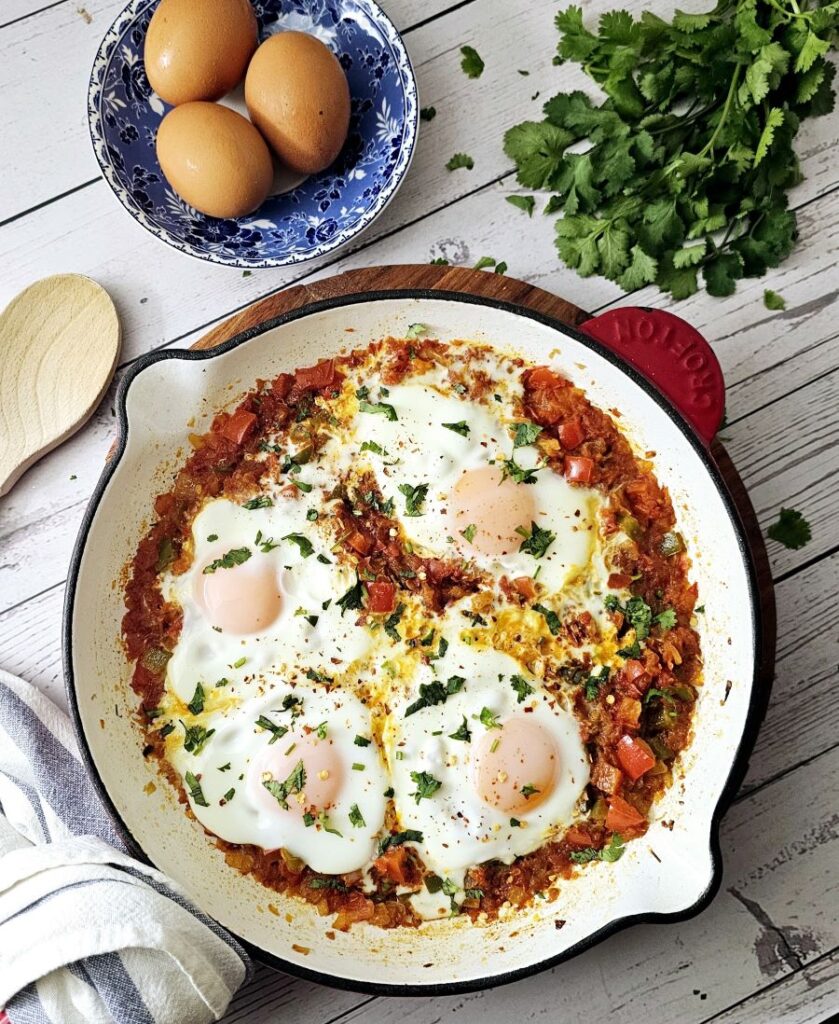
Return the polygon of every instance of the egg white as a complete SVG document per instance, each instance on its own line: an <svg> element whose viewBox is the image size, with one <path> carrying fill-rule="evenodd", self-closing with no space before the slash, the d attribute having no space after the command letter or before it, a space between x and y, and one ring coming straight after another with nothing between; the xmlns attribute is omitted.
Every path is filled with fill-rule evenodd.
<svg viewBox="0 0 839 1024"><path fill-rule="evenodd" d="M466 645L454 638L445 656L431 667L419 666L412 695L394 705L382 738L395 795L394 800L400 827L419 830L424 836L420 848L425 864L443 877L460 878L467 867L495 858L509 864L518 856L534 850L571 823L589 776L589 763L574 714L547 691L510 656L489 648ZM485 707L502 721L531 707L529 714L551 734L559 754L560 776L552 792L530 812L518 816L521 825L511 825L511 815L485 803L478 795L472 780L472 746L486 729L479 717ZM405 711L416 698L421 684L437 678L444 683L453 675L466 679L462 690L440 703L406 716ZM415 800L417 785L410 773L425 771L443 784L430 798ZM510 680L513 674L524 675L534 690L521 704ZM465 718L472 733L472 742L451 739ZM503 727L497 734L503 741Z"/></svg>
<svg viewBox="0 0 839 1024"><path fill-rule="evenodd" d="M370 649L369 632L355 625L355 616L342 614L337 601L356 582L355 570L338 562L330 551L331 540L320 520L313 522L306 518L308 509L317 507L316 501L277 494L271 507L249 510L224 498L208 502L192 523L194 558L190 569L178 576L167 574L163 582L163 595L183 609L183 626L167 668L169 688L184 704L191 700L198 683L210 688L224 678L237 694L265 672L303 674L309 669L332 676L342 673ZM227 634L214 628L195 598L195 585L207 560L233 548L248 547L253 554L244 568L267 560L279 582L283 608L276 620L259 632L244 636ZM280 539L293 532L310 539L314 552L306 558L295 543ZM279 545L265 554L255 540L259 534L263 543L270 538ZM318 555L331 559L328 565L319 560ZM218 574L233 570L217 569Z"/></svg>
<svg viewBox="0 0 839 1024"><path fill-rule="evenodd" d="M188 752L183 744L184 730L180 728L167 739L167 757L184 779L188 771L198 779L207 807L197 802L191 793L190 805L197 819L214 834L232 843L251 844L270 850L282 847L320 873L338 874L361 869L374 857L375 838L383 826L388 783L377 744L356 745L355 736L371 738L370 714L361 702L348 691L317 686L290 688L277 679L259 699L190 717L188 724L200 724L215 730L198 754ZM273 739L273 734L255 724L261 715L289 730L276 741L278 750L287 751L307 732L326 722L326 737L318 742L329 744L342 766L344 781L336 805L328 811L329 832L319 822L307 826L299 815L265 808L266 801L255 799L250 774ZM282 711L283 698L291 693L301 702L302 712L295 717L290 710ZM354 825L348 816L354 804L362 815L364 826ZM236 791L230 800L223 800L231 788Z"/></svg>

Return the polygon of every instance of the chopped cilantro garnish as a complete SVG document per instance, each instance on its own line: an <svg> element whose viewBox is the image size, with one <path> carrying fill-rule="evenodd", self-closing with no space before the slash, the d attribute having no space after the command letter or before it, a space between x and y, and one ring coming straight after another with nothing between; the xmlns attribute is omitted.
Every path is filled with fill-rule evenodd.
<svg viewBox="0 0 839 1024"><path fill-rule="evenodd" d="M194 803L199 806L205 807L209 806L205 798L198 778L192 772L188 771L185 774L185 780Z"/></svg>
<svg viewBox="0 0 839 1024"><path fill-rule="evenodd" d="M469 524L464 530L460 531L461 535L470 543L473 541L476 534L476 528L475 524Z"/></svg>
<svg viewBox="0 0 839 1024"><path fill-rule="evenodd" d="M470 432L470 428L466 421L462 421L450 423L442 423L441 426L464 437L468 437Z"/></svg>
<svg viewBox="0 0 839 1024"><path fill-rule="evenodd" d="M561 628L561 621L558 614L554 611L539 603L532 605L532 610L537 612L543 616L547 626L552 635L558 635Z"/></svg>
<svg viewBox="0 0 839 1024"><path fill-rule="evenodd" d="M229 803L233 798L235 794L235 788L231 787L224 795L221 799L220 803L225 804Z"/></svg>
<svg viewBox="0 0 839 1024"><path fill-rule="evenodd" d="M314 552L314 548L310 540L303 535L298 533L291 533L281 538L294 544L298 547L302 557L307 558Z"/></svg>
<svg viewBox="0 0 839 1024"><path fill-rule="evenodd" d="M543 557L552 543L557 537L552 531L541 528L532 520L529 534L524 527L518 527L516 532L524 538L518 550L530 554L537 559Z"/></svg>
<svg viewBox="0 0 839 1024"><path fill-rule="evenodd" d="M406 339L410 339L412 340L420 337L428 332L428 325L421 323L412 323L408 328L405 335Z"/></svg>
<svg viewBox="0 0 839 1024"><path fill-rule="evenodd" d="M356 581L336 603L341 609L342 618L346 611L360 609L363 607L363 584L357 575Z"/></svg>
<svg viewBox="0 0 839 1024"><path fill-rule="evenodd" d="M422 843L424 840L423 833L419 831L410 829L388 835L379 840L378 853L380 855L390 848L402 845L408 842Z"/></svg>
<svg viewBox="0 0 839 1024"><path fill-rule="evenodd" d="M342 833L332 825L328 816L325 811L320 811L317 817L318 822L323 830L324 831L342 838Z"/></svg>
<svg viewBox="0 0 839 1024"><path fill-rule="evenodd" d="M365 400L362 400L359 407L361 412L384 415L390 421L397 421L398 417L395 409L392 405L384 403L371 403Z"/></svg>
<svg viewBox="0 0 839 1024"><path fill-rule="evenodd" d="M183 727L185 732L184 741L184 749L189 753L196 755L200 754L207 742L215 732L215 729L208 730L204 727L199 725L187 726L181 719L180 723Z"/></svg>
<svg viewBox="0 0 839 1024"><path fill-rule="evenodd" d="M361 747L366 747L370 745L371 739L364 737L360 735L356 735L354 739L354 745Z"/></svg>
<svg viewBox="0 0 839 1024"><path fill-rule="evenodd" d="M263 779L263 785L277 800L283 809L288 809L288 797L293 794L301 792L305 784L306 774L304 763L301 758L297 763L290 774L284 782L280 783L273 779Z"/></svg>
<svg viewBox="0 0 839 1024"><path fill-rule="evenodd" d="M521 787L520 791L527 800L531 796L539 793L541 791L531 784L526 784Z"/></svg>
<svg viewBox="0 0 839 1024"><path fill-rule="evenodd" d="M256 725L265 730L273 734L268 744L271 745L288 732L288 728L273 722L264 715L260 715L256 721Z"/></svg>
<svg viewBox="0 0 839 1024"><path fill-rule="evenodd" d="M667 631L675 627L677 623L677 616L675 610L671 608L667 608L655 616L653 622L663 630Z"/></svg>
<svg viewBox="0 0 839 1024"><path fill-rule="evenodd" d="M400 603L384 622L384 631L394 642L398 642L401 638L397 628L403 614L405 608L404 604Z"/></svg>
<svg viewBox="0 0 839 1024"><path fill-rule="evenodd" d="M591 701L595 700L599 693L601 686L608 681L610 673L608 666L602 666L597 673L591 673L585 681L585 696L586 700Z"/></svg>
<svg viewBox="0 0 839 1024"><path fill-rule="evenodd" d="M338 878L330 877L313 877L309 879L308 887L315 890L330 889L340 892L349 892L348 886ZM328 829L326 831L335 831Z"/></svg>
<svg viewBox="0 0 839 1024"><path fill-rule="evenodd" d="M510 478L515 482L521 484L535 484L537 479L536 474L543 467L538 467L529 469L525 469L518 465L514 458L502 461L502 479Z"/></svg>
<svg viewBox="0 0 839 1024"><path fill-rule="evenodd" d="M266 495L262 495L253 498L247 501L243 504L243 508L250 510L262 509L273 506L273 502L270 496Z"/></svg>
<svg viewBox="0 0 839 1024"><path fill-rule="evenodd" d="M333 682L334 678L320 671L310 668L306 672L306 678L313 681L323 683L329 684Z"/></svg>
<svg viewBox="0 0 839 1024"><path fill-rule="evenodd" d="M354 827L361 828L365 827L366 823L360 810L357 804L352 804L349 811L349 821Z"/></svg>
<svg viewBox="0 0 839 1024"><path fill-rule="evenodd" d="M604 600L604 605L608 610L621 612L629 626L635 630L637 641L645 640L649 634L653 619L651 609L641 597L633 596L623 606L615 595L609 593Z"/></svg>
<svg viewBox="0 0 839 1024"><path fill-rule="evenodd" d="M405 717L412 715L424 708L444 703L448 697L463 690L465 678L451 675L445 684L438 680L425 684L420 684L419 691L420 697L405 710Z"/></svg>
<svg viewBox="0 0 839 1024"><path fill-rule="evenodd" d="M318 510L314 508L309 508L311 509L307 510L306 517L307 521L313 522L318 520L319 515Z"/></svg>
<svg viewBox="0 0 839 1024"><path fill-rule="evenodd" d="M786 309L786 303L783 297L778 293L770 289L765 289L763 298L765 307L770 310L776 311Z"/></svg>
<svg viewBox="0 0 839 1024"><path fill-rule="evenodd" d="M413 770L410 774L411 779L417 787L416 791L410 795L414 797L418 805L423 798L429 798L441 788L442 783L425 771L417 772Z"/></svg>
<svg viewBox="0 0 839 1024"><path fill-rule="evenodd" d="M221 557L214 560L203 568L203 574L210 574L221 568L230 568L245 563L251 556L250 548L244 547L230 550Z"/></svg>
<svg viewBox="0 0 839 1024"><path fill-rule="evenodd" d="M449 735L449 738L460 741L471 742L471 732L468 727L466 716L463 716L461 724L456 731Z"/></svg>
<svg viewBox="0 0 839 1024"><path fill-rule="evenodd" d="M518 448L534 444L536 440L542 432L542 427L536 424L529 422L521 422L516 425L514 437L514 448Z"/></svg>
<svg viewBox="0 0 839 1024"><path fill-rule="evenodd" d="M497 714L493 712L487 707L483 707L480 713L479 718L480 722L488 729L501 729L502 727L501 723L499 722Z"/></svg>
<svg viewBox="0 0 839 1024"><path fill-rule="evenodd" d="M202 684L198 682L192 699L187 706L190 712L194 715L200 714L204 708L205 695Z"/></svg>
<svg viewBox="0 0 839 1024"><path fill-rule="evenodd" d="M518 674L511 676L511 684L513 689L517 696L517 703L521 703L525 700L527 696L534 692L534 688L530 685L524 677Z"/></svg>
<svg viewBox="0 0 839 1024"><path fill-rule="evenodd" d="M327 735L328 723L325 721L319 724L316 729L316 734L319 739L326 739Z"/></svg>
<svg viewBox="0 0 839 1024"><path fill-rule="evenodd" d="M406 497L405 508L405 515L409 517L418 517L422 515L422 507L425 501L430 485L426 483L413 486L407 483L399 485L398 490Z"/></svg>

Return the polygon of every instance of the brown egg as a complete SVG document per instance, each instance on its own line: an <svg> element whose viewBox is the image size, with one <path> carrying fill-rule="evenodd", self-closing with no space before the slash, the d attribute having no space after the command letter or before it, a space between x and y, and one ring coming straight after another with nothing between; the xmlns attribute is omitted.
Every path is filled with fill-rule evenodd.
<svg viewBox="0 0 839 1024"><path fill-rule="evenodd" d="M150 22L145 41L144 58L146 74L153 89L162 99L173 105L198 100L216 100L237 86L244 76L249 61L257 46L257 22L249 0L161 0Z"/></svg>
<svg viewBox="0 0 839 1024"><path fill-rule="evenodd" d="M190 205L210 216L232 218L250 213L264 201L272 186L273 166L269 149L257 130L247 119L229 108L211 102L192 102L175 107L163 119L157 132L156 149L161 169L172 188Z"/></svg>
<svg viewBox="0 0 839 1024"><path fill-rule="evenodd" d="M350 95L346 77L338 60L322 42L308 34L289 31L275 34L262 43L251 60L245 80L245 99L252 120L284 163L297 172L309 174L323 170L335 160L347 136L350 112Z"/></svg>

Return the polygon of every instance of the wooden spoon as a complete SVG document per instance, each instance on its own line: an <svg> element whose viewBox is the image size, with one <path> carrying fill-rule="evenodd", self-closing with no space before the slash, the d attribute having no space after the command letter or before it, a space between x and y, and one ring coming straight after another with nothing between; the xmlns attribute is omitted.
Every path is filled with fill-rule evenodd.
<svg viewBox="0 0 839 1024"><path fill-rule="evenodd" d="M37 281L15 297L0 316L0 495L6 494L29 466L76 431L91 415L113 376L120 344L120 327L116 309L108 293L93 280L78 274L60 274Z"/></svg>

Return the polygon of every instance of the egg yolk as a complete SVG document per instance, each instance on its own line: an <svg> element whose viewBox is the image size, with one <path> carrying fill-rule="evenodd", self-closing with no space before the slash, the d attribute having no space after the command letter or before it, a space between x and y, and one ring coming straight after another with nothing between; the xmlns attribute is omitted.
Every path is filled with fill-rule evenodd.
<svg viewBox="0 0 839 1024"><path fill-rule="evenodd" d="M326 811L335 805L344 783L344 769L341 758L330 739L319 739L314 732L294 740L290 734L260 751L251 761L248 776L248 784L252 797L257 805L270 812L292 813L299 817L306 811L316 814L320 811ZM282 785L292 776L302 760L305 773L302 790L289 792L286 798L288 812L264 784L272 780Z"/></svg>
<svg viewBox="0 0 839 1024"><path fill-rule="evenodd" d="M226 633L241 635L256 633L270 626L278 617L282 608L282 598L274 566L269 559L262 563L250 561L228 568L219 568L210 573L200 572L196 577L194 589L195 599L208 622ZM209 558L205 564L212 562L214 558Z"/></svg>
<svg viewBox="0 0 839 1024"><path fill-rule="evenodd" d="M490 556L505 555L518 550L523 539L516 528L529 529L531 522L537 518L533 488L513 481L510 477L504 478L500 466L489 465L465 471L454 486L449 497L449 515L458 534L473 532L471 544L478 552Z"/></svg>
<svg viewBox="0 0 839 1024"><path fill-rule="evenodd" d="M483 735L473 751L473 784L480 798L489 805L505 813L523 814L537 806L551 794L559 768L559 755L550 733L539 723L523 716L517 716L506 720L500 730L489 730Z"/></svg>

